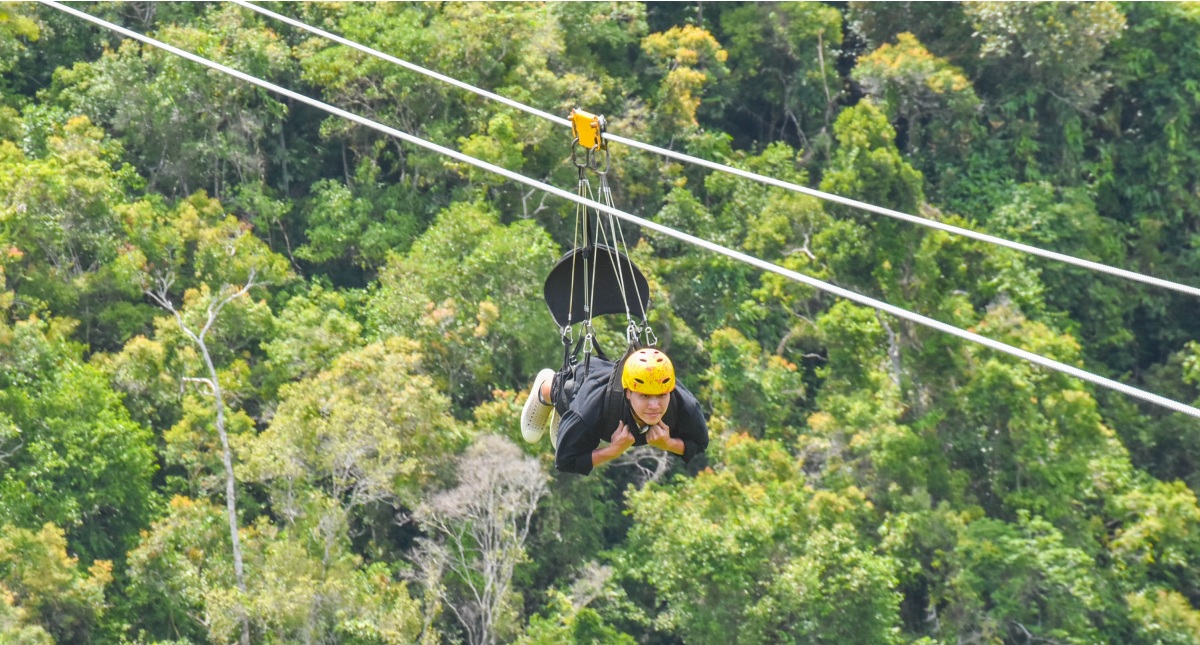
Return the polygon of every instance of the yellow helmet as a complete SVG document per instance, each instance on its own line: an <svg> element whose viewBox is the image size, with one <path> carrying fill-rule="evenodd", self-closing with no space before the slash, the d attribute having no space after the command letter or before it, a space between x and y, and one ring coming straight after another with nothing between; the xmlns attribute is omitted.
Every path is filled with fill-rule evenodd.
<svg viewBox="0 0 1200 645"><path fill-rule="evenodd" d="M624 364L622 376L622 385L625 389L651 396L656 396L673 391L676 386L674 368L669 358L661 351L651 348L644 348L636 351L630 355Z"/></svg>

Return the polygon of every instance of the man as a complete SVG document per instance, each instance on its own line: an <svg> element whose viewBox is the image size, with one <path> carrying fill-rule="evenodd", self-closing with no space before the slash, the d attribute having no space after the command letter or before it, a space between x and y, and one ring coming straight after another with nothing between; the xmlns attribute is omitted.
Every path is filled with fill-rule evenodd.
<svg viewBox="0 0 1200 645"><path fill-rule="evenodd" d="M572 400L559 403L558 408L564 411L560 421L552 423L552 382L555 372L543 369L536 380L521 414L523 438L532 443L540 439L549 425L554 426L551 437L556 449L555 463L558 470L586 475L595 467L614 459L634 445L648 445L681 456L687 463L706 450L709 442L706 422L698 401L688 390L676 382L673 365L667 356L657 349L647 348L634 351L624 363L620 375L623 394L619 401L620 410L607 410L606 406L614 404L608 394L615 369L613 363L592 357L588 373L576 386ZM600 448L601 441L609 444Z"/></svg>

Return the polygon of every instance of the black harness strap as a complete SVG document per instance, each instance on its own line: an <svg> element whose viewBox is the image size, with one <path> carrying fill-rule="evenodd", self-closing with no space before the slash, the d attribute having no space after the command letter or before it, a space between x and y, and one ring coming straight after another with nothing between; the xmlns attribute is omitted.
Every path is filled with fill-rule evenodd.
<svg viewBox="0 0 1200 645"><path fill-rule="evenodd" d="M582 363L578 360L578 355L586 339L582 337L571 350L569 338L563 337L564 348L563 365L553 379L551 386L551 398L560 416L565 414L575 395L577 385L583 382L590 370L590 354L585 357ZM605 362L610 360L599 344L593 339L593 350L596 356Z"/></svg>
<svg viewBox="0 0 1200 645"><path fill-rule="evenodd" d="M624 394L622 379L623 370L625 363L632 354L640 348L639 343L634 342L629 344L625 353L620 360L614 363L613 371L604 400L603 425L605 429L615 429L624 416L624 411L627 404Z"/></svg>

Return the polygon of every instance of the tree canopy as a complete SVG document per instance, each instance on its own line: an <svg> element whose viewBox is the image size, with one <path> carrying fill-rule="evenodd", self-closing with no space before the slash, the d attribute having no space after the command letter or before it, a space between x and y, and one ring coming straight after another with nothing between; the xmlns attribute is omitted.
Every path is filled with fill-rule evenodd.
<svg viewBox="0 0 1200 645"><path fill-rule="evenodd" d="M651 284L650 324L688 389L698 394L713 440L706 457L688 465L637 452L584 478L554 472L550 445L521 442L518 418L533 375L561 359L560 337L541 297L545 274L573 243L576 207L32 3L0 3L0 642L25 644L388 643L571 643L1190 644L1200 642L1200 423L784 279L654 232L625 226L628 250ZM612 132L823 191L1186 284L1200 284L1200 126L1200 6L1188 3L1083 2L839 3L311 3L268 5L307 23L552 113L603 113ZM618 208L962 328L1186 403L1200 403L1200 327L1192 299L610 144L610 183ZM229 3L115 3L81 5L82 10L390 126L567 190L579 183L566 129ZM625 321L596 320L599 343L619 352Z"/></svg>

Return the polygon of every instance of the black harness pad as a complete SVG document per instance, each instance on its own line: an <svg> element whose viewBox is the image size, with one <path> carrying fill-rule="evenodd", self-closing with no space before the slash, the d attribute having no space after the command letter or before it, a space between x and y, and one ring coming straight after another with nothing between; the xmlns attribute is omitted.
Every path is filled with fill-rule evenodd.
<svg viewBox="0 0 1200 645"><path fill-rule="evenodd" d="M556 264L547 277L544 287L544 298L554 320L560 328L600 315L629 313L636 321L645 319L649 304L649 290L646 278L627 256L604 244L575 249L565 254ZM586 311L585 295L594 289L593 311ZM625 295L622 299L621 283L625 284ZM585 265L588 271L592 276L585 274Z"/></svg>

